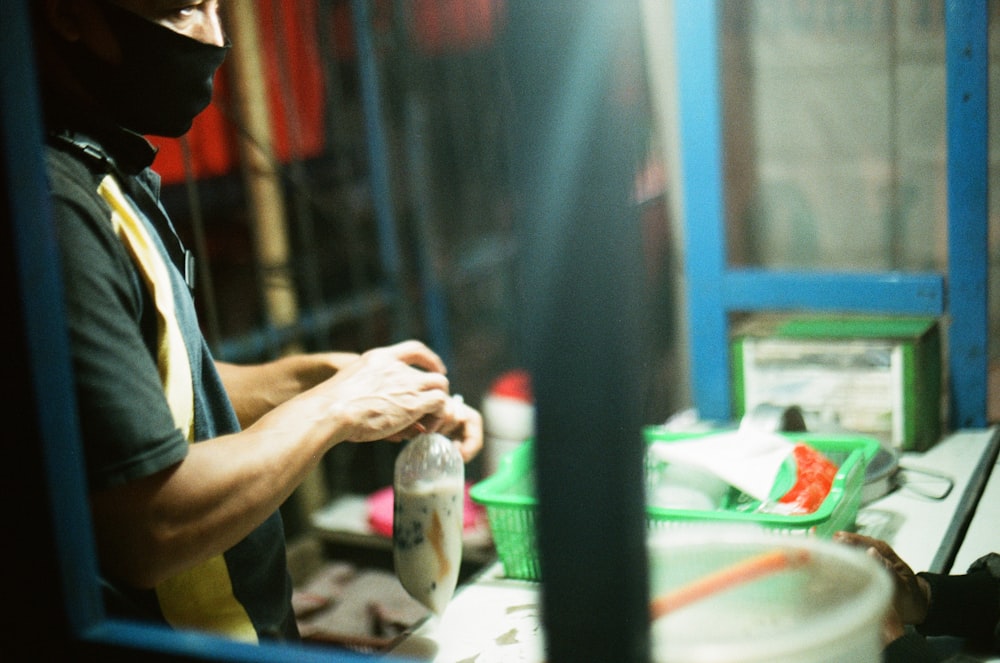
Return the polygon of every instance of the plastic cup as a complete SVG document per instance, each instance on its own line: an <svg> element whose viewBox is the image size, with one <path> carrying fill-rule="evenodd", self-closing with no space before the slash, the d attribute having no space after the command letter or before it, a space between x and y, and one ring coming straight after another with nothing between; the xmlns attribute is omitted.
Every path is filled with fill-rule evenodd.
<svg viewBox="0 0 1000 663"><path fill-rule="evenodd" d="M651 594L655 597L780 549L801 557L804 550L808 561L762 574L751 580L734 581L653 621L651 628L653 660L659 663L801 663L881 662L881 623L892 596L892 581L885 570L858 550L827 540L801 535L778 534L752 527L722 528L709 525L658 533L649 540Z"/></svg>

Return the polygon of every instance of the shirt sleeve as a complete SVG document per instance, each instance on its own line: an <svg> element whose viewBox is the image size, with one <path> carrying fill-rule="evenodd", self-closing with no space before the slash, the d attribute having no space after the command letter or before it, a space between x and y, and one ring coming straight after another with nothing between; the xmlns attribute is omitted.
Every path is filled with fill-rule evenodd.
<svg viewBox="0 0 1000 663"><path fill-rule="evenodd" d="M925 635L948 635L962 637L979 644L988 644L996 650L998 643L997 632L1000 619L1000 556L992 553L973 563L966 575L950 575L926 573L918 574L929 582L931 590L931 602L926 620L917 629Z"/></svg>
<svg viewBox="0 0 1000 663"><path fill-rule="evenodd" d="M54 176L50 164L50 178L53 182L53 211L63 275L67 323L78 413L88 479L91 489L106 488L158 472L182 460L188 451L188 443L175 425L163 392L156 363L143 332L155 334L155 317L143 295L143 287L124 248L111 229L108 211L94 191L56 169Z"/></svg>
<svg viewBox="0 0 1000 663"><path fill-rule="evenodd" d="M946 659L940 654L918 633L910 632L888 644L883 651L883 663L943 663Z"/></svg>

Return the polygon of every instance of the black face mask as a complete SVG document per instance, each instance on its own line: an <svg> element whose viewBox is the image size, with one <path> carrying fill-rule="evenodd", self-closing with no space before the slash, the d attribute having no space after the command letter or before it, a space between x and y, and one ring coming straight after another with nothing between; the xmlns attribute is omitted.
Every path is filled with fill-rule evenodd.
<svg viewBox="0 0 1000 663"><path fill-rule="evenodd" d="M67 47L67 63L111 119L121 126L138 133L175 137L182 135L189 130L194 119L211 101L214 75L229 50L229 44L223 47L205 43L183 35L103 0L98 3L121 49L122 61L120 65L114 65L98 57L79 43Z"/></svg>

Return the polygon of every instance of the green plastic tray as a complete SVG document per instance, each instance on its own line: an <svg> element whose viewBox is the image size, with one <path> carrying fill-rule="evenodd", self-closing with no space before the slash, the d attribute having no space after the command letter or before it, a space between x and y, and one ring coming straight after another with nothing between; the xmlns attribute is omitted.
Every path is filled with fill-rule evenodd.
<svg viewBox="0 0 1000 663"><path fill-rule="evenodd" d="M788 433L789 439L806 443L822 453L839 467L829 495L814 513L801 515L784 515L748 511L753 505L736 499L728 500L722 508L712 511L647 507L647 524L651 531L700 523L751 523L783 533L829 537L836 531L853 529L860 506L866 467L879 450L879 442L873 438L853 435L835 436L807 433ZM503 458L496 473L472 486L469 497L485 507L497 553L507 577L528 580L541 580L541 574L535 535L535 500L533 458L533 441L528 441ZM651 425L643 431L647 444L692 439L700 435L672 433ZM786 491L794 477L779 475L775 485Z"/></svg>

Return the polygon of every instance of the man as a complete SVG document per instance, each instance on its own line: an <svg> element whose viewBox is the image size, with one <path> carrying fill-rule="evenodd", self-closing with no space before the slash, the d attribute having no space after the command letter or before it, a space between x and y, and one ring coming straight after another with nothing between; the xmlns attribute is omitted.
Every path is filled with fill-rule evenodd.
<svg viewBox="0 0 1000 663"><path fill-rule="evenodd" d="M210 101L213 76L229 48L219 20L219 0L42 0L35 5L37 51L48 138L46 156L66 294L66 310L93 520L107 607L112 615L156 620L178 627L204 629L247 641L296 638L279 507L334 444L405 438L422 429L437 430L454 438L467 461L482 445L481 415L451 396L442 360L420 342L410 341L360 354L326 353L288 357L260 366L222 365L213 361L198 327L190 290L189 256L158 201L158 177L149 169L155 153L142 134L181 136Z"/></svg>

